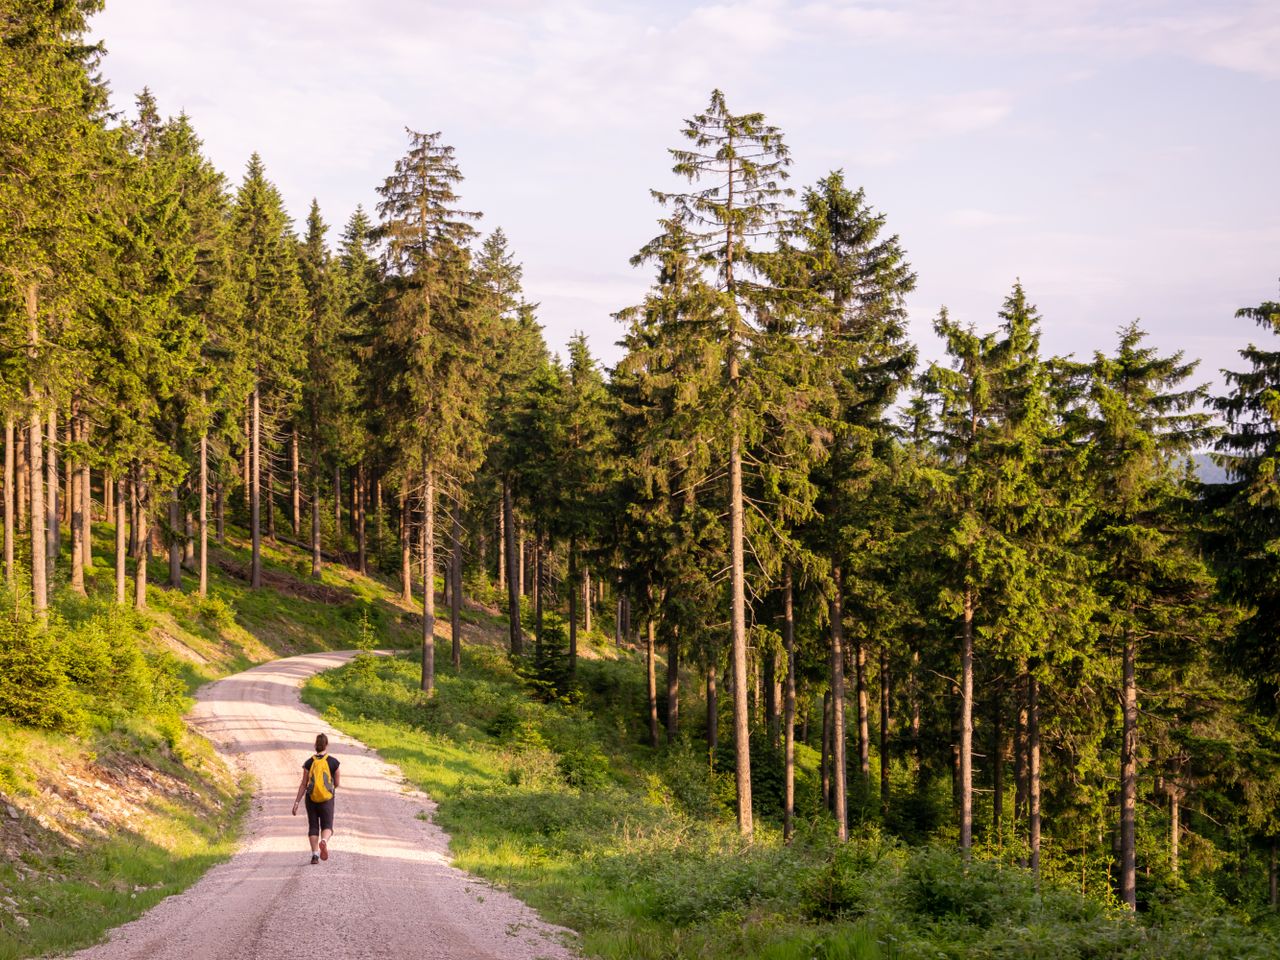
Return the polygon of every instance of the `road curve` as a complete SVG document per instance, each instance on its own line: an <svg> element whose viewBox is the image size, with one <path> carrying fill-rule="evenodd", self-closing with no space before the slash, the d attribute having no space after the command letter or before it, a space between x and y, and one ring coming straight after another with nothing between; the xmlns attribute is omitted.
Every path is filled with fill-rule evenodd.
<svg viewBox="0 0 1280 960"><path fill-rule="evenodd" d="M399 772L362 744L335 731L299 700L300 686L311 675L338 666L353 654L339 652L298 656L266 664L209 685L199 692L192 722L230 759L255 777L256 788L241 847L231 860L215 867L187 891L162 901L140 918L113 931L105 943L73 955L82 960L286 960L314 954L337 958L449 958L453 960L566 960L576 955L564 943L566 931L545 923L524 903L449 865L446 833L420 813L435 811L428 797L406 787ZM305 815L289 815L310 743L321 730L330 735L330 753L342 762L331 859L317 866L309 865Z"/></svg>

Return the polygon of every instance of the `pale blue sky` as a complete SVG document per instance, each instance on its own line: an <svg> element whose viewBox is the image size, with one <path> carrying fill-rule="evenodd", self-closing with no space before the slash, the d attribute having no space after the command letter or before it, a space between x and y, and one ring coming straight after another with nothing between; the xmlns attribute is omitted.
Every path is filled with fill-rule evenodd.
<svg viewBox="0 0 1280 960"><path fill-rule="evenodd" d="M942 303L957 317L988 328L1014 279L1020 277L1045 318L1045 348L1082 356L1111 345L1117 327L1139 316L1161 346L1204 358L1204 380L1236 362L1234 349L1259 335L1233 309L1280 296L1280 5L1241 0L1193 3L1150 0L906 0L799 2L627 3L604 0L435 0L110 0L93 27L109 48L104 70L120 107L149 84L165 112L188 111L214 160L235 181L256 149L299 221L314 194L336 233L357 203L374 207L374 191L404 147L403 127L443 131L464 169L464 202L487 213L482 228L504 227L525 267L526 287L557 350L575 328L586 331L596 352L612 362L620 330L609 314L643 296L649 273L628 267L628 257L653 234L657 212L647 189L671 184L666 147L677 145L680 120L703 107L713 86L724 88L734 111L761 110L788 135L797 188L840 166L900 235L920 278L910 304L913 328L927 359L938 354L929 326Z"/></svg>

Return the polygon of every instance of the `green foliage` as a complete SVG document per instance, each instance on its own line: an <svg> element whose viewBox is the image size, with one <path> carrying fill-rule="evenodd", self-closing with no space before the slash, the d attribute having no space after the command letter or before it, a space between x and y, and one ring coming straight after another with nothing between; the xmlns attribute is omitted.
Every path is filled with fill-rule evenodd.
<svg viewBox="0 0 1280 960"><path fill-rule="evenodd" d="M550 918L579 929L587 952L612 958L711 956L866 958L1061 958L1065 960L1189 960L1206 956L1264 957L1278 948L1273 935L1233 914L1223 902L1176 898L1138 921L1052 880L1035 884L1027 871L933 846L910 847L870 831L840 846L829 826L802 826L790 846L762 826L753 844L737 839L732 822L733 783L718 797L704 756L685 742L664 754L638 753L618 724L635 709L621 693L634 687L637 663L584 663L582 707L533 699L508 660L492 651L467 651L462 676L441 676L429 734L407 725L397 704L416 695L416 664L400 658L378 662L379 700L366 696L367 684L350 666L312 681L303 696L344 728L382 751L437 800L458 864L509 886ZM575 780L587 753L610 767L593 787Z"/></svg>

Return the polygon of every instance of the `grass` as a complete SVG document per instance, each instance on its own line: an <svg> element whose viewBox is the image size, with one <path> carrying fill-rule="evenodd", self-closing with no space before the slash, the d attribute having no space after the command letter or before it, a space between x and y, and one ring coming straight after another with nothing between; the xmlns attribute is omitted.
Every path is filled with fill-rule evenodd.
<svg viewBox="0 0 1280 960"><path fill-rule="evenodd" d="M6 835L6 855L0 862L0 893L17 906L0 914L0 960L9 960L66 951L97 941L107 929L134 918L165 897L185 889L213 865L231 856L247 804L249 783L237 781L215 756L206 740L178 732L175 746L142 723L98 737L96 759L109 769L122 771L143 766L164 788L140 791L138 781L113 781L92 805L105 815L99 826L89 820L85 806L58 803L47 792L41 796L39 820L23 816L21 844ZM0 778L6 792L16 800L71 769L87 769L85 743L77 738L31 731L0 720L0 737L5 744L6 759Z"/></svg>
<svg viewBox="0 0 1280 960"><path fill-rule="evenodd" d="M942 958L1182 960L1222 957L1261 959L1280 955L1278 929L1251 924L1221 901L1183 897L1137 920L1112 905L1048 881L1038 890L1025 871L980 857L967 866L947 847L905 844L867 827L845 846L836 845L828 822L817 814L812 751L802 752L801 807L810 813L790 847L782 844L768 799L758 812L756 840L749 845L737 837L732 816L732 784L724 774L708 775L704 751L684 741L656 751L644 746L643 667L637 660L581 661L582 698L578 703L538 702L500 649L468 649L461 674L440 673L436 697L426 701L417 690L418 666L412 657L363 660L315 678L304 689L304 698L336 725L374 748L435 800L457 865L514 892L552 920L578 931L585 954L619 960L733 957L822 960L931 960Z"/></svg>

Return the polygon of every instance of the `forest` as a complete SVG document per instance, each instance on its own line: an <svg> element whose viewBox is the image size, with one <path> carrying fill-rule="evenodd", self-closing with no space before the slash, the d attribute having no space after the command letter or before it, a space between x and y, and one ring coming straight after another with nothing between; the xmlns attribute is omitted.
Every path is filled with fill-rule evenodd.
<svg viewBox="0 0 1280 960"><path fill-rule="evenodd" d="M111 630L113 607L143 611L163 591L207 593L212 550L243 530L248 562L223 571L270 596L263 545L290 544L309 555L308 578L334 565L385 578L420 611L420 708L462 663L464 600L482 596L506 614L509 660L544 701L579 703L582 641L593 634L641 652L646 673L643 738L655 753L696 746L702 774L733 786L725 812L744 838L826 824L834 846L871 831L1004 864L1136 912L1191 890L1257 917L1280 906L1280 343L1280 302L1260 302L1203 322L1236 325L1240 361L1215 391L1193 357L1156 350L1142 325L1119 318L1114 343L1087 356L1045 356L1034 292L1013 281L999 313L979 328L936 314L945 358L925 363L910 338L905 301L917 282L905 242L846 170L793 187L785 132L760 113L735 113L718 89L701 112L672 120L671 177L653 188L657 223L631 262L653 276L642 303L617 305L620 361L606 369L580 334L559 354L546 342L516 254L490 215L467 209L461 163L444 133L406 130L403 154L378 185L376 210L357 209L334 231L316 202L297 226L258 155L234 182L209 162L193 122L144 89L126 113L113 112L85 29L101 0L13 0L0 13L0 403L3 414L4 621L0 634L0 715L26 728L74 731L105 672L73 653L84 630ZM112 530L108 599L85 615L97 525ZM797 787L797 752L817 756L814 790ZM154 689L164 665L142 658L138 690ZM1211 457L1224 476L1211 484L1197 465ZM449 622L450 647L436 650L437 623ZM168 576L147 582L153 557Z"/></svg>

